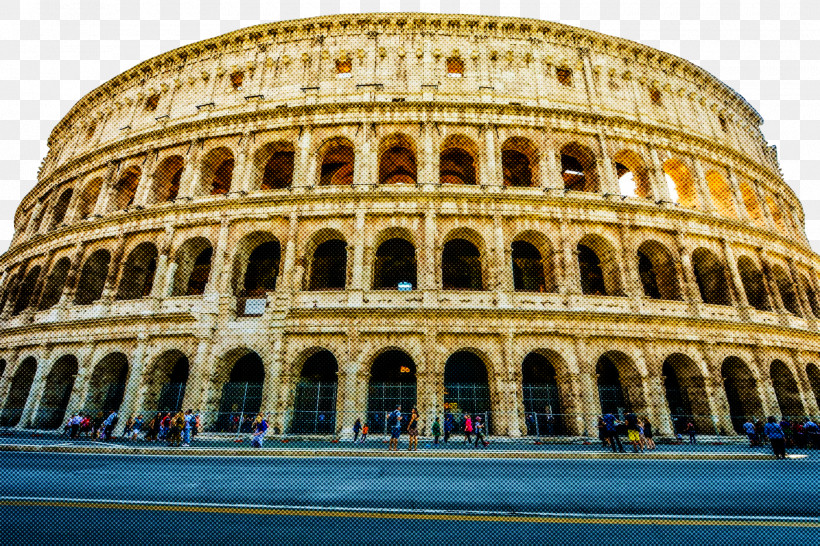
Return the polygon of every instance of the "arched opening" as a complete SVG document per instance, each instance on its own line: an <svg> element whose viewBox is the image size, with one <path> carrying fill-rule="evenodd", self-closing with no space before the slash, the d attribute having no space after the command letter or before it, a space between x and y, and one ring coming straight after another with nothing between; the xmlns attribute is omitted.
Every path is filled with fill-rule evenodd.
<svg viewBox="0 0 820 546"><path fill-rule="evenodd" d="M581 280L582 293L589 295L607 295L608 293L605 284L603 271L601 267L601 261L595 251L585 245L579 244L577 248Z"/></svg>
<svg viewBox="0 0 820 546"><path fill-rule="evenodd" d="M674 261L670 252L660 243L656 241L646 241L639 246L638 253L639 276L642 284L645 296L652 299L675 300L682 300Z"/></svg>
<svg viewBox="0 0 820 546"><path fill-rule="evenodd" d="M765 200L766 200L766 204L772 216L774 222L781 232L786 232L786 228L782 214L780 208L775 201L770 195L766 195Z"/></svg>
<svg viewBox="0 0 820 546"><path fill-rule="evenodd" d="M729 357L724 360L721 369L721 375L723 380L733 426L736 432L743 432L743 425L747 418L763 417L763 407L758 392L757 383L746 363L736 357Z"/></svg>
<svg viewBox="0 0 820 546"><path fill-rule="evenodd" d="M101 298L107 278L110 260L110 253L104 249L99 249L92 254L85 262L82 268L79 280L77 284L77 289L74 303L77 305L87 305Z"/></svg>
<svg viewBox="0 0 820 546"><path fill-rule="evenodd" d="M535 148L531 141L522 137L511 137L502 144L501 157L503 181L505 186L518 187L529 187L537 185L537 174L538 156Z"/></svg>
<svg viewBox="0 0 820 546"><path fill-rule="evenodd" d="M706 179L713 202L718 213L724 216L735 218L737 215L733 202L731 189L729 185L721 174L715 171L709 171L706 175Z"/></svg>
<svg viewBox="0 0 820 546"><path fill-rule="evenodd" d="M116 210L124 210L133 204L141 174L141 169L135 165L127 169L120 177L115 186L116 197L115 198L115 204Z"/></svg>
<svg viewBox="0 0 820 546"><path fill-rule="evenodd" d="M18 294L13 310L13 314L16 315L28 308L30 303L36 303L37 298L34 293L41 271L41 266L38 265L31 268L26 274L23 281L19 287Z"/></svg>
<svg viewBox="0 0 820 546"><path fill-rule="evenodd" d="M652 192L648 173L643 161L639 155L633 151L629 150L621 150L613 159L621 195L635 197L648 198Z"/></svg>
<svg viewBox="0 0 820 546"><path fill-rule="evenodd" d="M397 289L400 283L410 283L413 288L417 287L417 267L415 249L412 243L401 237L393 237L380 244L375 255L373 289Z"/></svg>
<svg viewBox="0 0 820 546"><path fill-rule="evenodd" d="M102 184L102 178L95 178L87 184L79 197L79 201L77 207L77 218L84 219L88 217L93 213L97 203Z"/></svg>
<svg viewBox="0 0 820 546"><path fill-rule="evenodd" d="M380 146L379 163L379 184L415 184L417 180L417 164L413 144L405 135L394 135L383 140Z"/></svg>
<svg viewBox="0 0 820 546"><path fill-rule="evenodd" d="M617 416L623 417L624 413L632 409L629 398L630 391L623 388L618 368L611 358L607 355L601 356L596 365L597 383L601 410L603 414L611 413Z"/></svg>
<svg viewBox="0 0 820 546"><path fill-rule="evenodd" d="M112 411L118 412L124 397L129 367L127 358L123 353L117 352L106 356L97 363L90 378L88 393L85 404L85 411L93 413L101 413L106 416Z"/></svg>
<svg viewBox="0 0 820 546"><path fill-rule="evenodd" d="M326 150L322 157L320 172L320 185L353 185L355 157L354 149L351 142L346 139L336 139L325 145Z"/></svg>
<svg viewBox="0 0 820 546"><path fill-rule="evenodd" d="M304 362L296 388L293 415L291 423L291 433L298 434L333 434L336 429L336 404L338 363L334 355L329 350L320 350L312 355Z"/></svg>
<svg viewBox="0 0 820 546"><path fill-rule="evenodd" d="M263 296L268 291L275 290L279 269L280 255L281 255L279 242L274 240L262 243L255 247L249 255L241 292L237 295L244 296Z"/></svg>
<svg viewBox="0 0 820 546"><path fill-rule="evenodd" d="M182 175L184 171L184 161L182 156L174 155L163 160L154 172L154 182L152 203L160 203L174 201L177 197L179 192Z"/></svg>
<svg viewBox="0 0 820 546"><path fill-rule="evenodd" d="M791 420L801 417L806 413L802 402L797 383L794 376L786 364L782 361L778 360L774 360L770 367L770 372L772 383L782 417L787 417Z"/></svg>
<svg viewBox="0 0 820 546"><path fill-rule="evenodd" d="M544 271L544 265L542 256L537 247L531 243L526 241L517 240L512 243L512 250L511 255L512 261L514 290L519 291L542 292L546 291L546 281Z"/></svg>
<svg viewBox="0 0 820 546"><path fill-rule="evenodd" d="M818 302L817 295L809 281L806 276L801 276L801 284L804 292L808 301L811 312L815 317L820 317L820 302Z"/></svg>
<svg viewBox="0 0 820 546"><path fill-rule="evenodd" d="M600 191L596 169L596 164L595 157L591 150L585 146L573 142L563 147L560 152L561 160L561 171L565 189L574 191L595 192Z"/></svg>
<svg viewBox="0 0 820 546"><path fill-rule="evenodd" d="M405 431L412 408L416 405L416 367L411 357L406 353L400 350L389 350L380 354L373 362L369 382L367 420L371 432L380 433L386 430L386 416L400 404L403 417L401 422L402 430Z"/></svg>
<svg viewBox="0 0 820 546"><path fill-rule="evenodd" d="M527 417L526 421L529 435L542 436L547 436L564 431L563 412L556 376L556 370L551 360L539 352L531 352L524 359L522 363L522 377L523 403L526 414L534 416L534 420Z"/></svg>
<svg viewBox="0 0 820 546"><path fill-rule="evenodd" d="M694 209L698 208L697 194L695 182L689 170L683 162L678 159L669 159L663 165L664 177L672 200L685 207Z"/></svg>
<svg viewBox="0 0 820 546"><path fill-rule="evenodd" d="M64 355L54 363L46 379L45 385L35 421L35 428L44 429L56 429L64 422L66 409L68 405L78 371L78 360L72 355Z"/></svg>
<svg viewBox="0 0 820 546"><path fill-rule="evenodd" d="M37 365L37 360L33 357L28 357L20 363L15 371L10 387L8 396L0 418L0 426L15 426L19 423L32 386L36 371Z"/></svg>
<svg viewBox="0 0 820 546"><path fill-rule="evenodd" d="M261 358L256 352L246 352L236 359L232 367L227 381L222 385L217 424L217 430L228 432L252 432L248 428L248 418L253 419L259 412L262 404L263 388L265 377L265 369Z"/></svg>
<svg viewBox="0 0 820 546"><path fill-rule="evenodd" d="M598 235L586 235L579 242L577 246L579 268L582 292L583 294L616 296L622 294L618 265L613 246L605 239Z"/></svg>
<svg viewBox="0 0 820 546"><path fill-rule="evenodd" d="M714 426L710 414L704 378L695 362L689 357L680 353L675 353L666 358L663 364L662 373L666 398L669 408L671 418L676 432L683 432L688 422L693 422L700 431L712 430Z"/></svg>
<svg viewBox="0 0 820 546"><path fill-rule="evenodd" d="M156 271L158 254L156 246L150 242L143 242L131 251L123 268L117 299L122 300L138 299L150 296L153 286Z"/></svg>
<svg viewBox="0 0 820 546"><path fill-rule="evenodd" d="M682 387L678 378L675 368L668 360L663 363L662 373L664 380L664 386L666 398L669 408L671 417L675 428L675 432L682 432L686 425L692 417L692 405L689 398L688 390Z"/></svg>
<svg viewBox="0 0 820 546"><path fill-rule="evenodd" d="M806 371L809 382L815 398L816 403L820 406L820 370L814 363L809 363L807 366Z"/></svg>
<svg viewBox="0 0 820 546"><path fill-rule="evenodd" d="M765 218L759 205L757 197L753 189L749 183L744 182L740 182L739 187L745 207L752 221L761 227L765 227L766 223Z"/></svg>
<svg viewBox="0 0 820 546"><path fill-rule="evenodd" d="M445 411L450 411L458 420L461 413L467 413L473 416L480 413L487 427L487 432L491 431L491 422L490 418L491 402L487 368L483 360L477 355L470 351L459 351L452 354L448 359L445 365L444 376L444 405Z"/></svg>
<svg viewBox="0 0 820 546"><path fill-rule="evenodd" d="M340 239L329 239L316 246L309 264L308 285L308 290L323 290L344 289L346 285L347 269L347 246L345 241Z"/></svg>
<svg viewBox="0 0 820 546"><path fill-rule="evenodd" d="M63 222L73 194L73 189L69 188L62 192L54 207L49 228L51 230L58 228Z"/></svg>
<svg viewBox="0 0 820 546"><path fill-rule="evenodd" d="M762 272L761 272L750 258L746 256L740 256L737 262L738 270L747 300L750 306L759 310L766 311L770 309Z"/></svg>
<svg viewBox="0 0 820 546"><path fill-rule="evenodd" d="M692 255L692 261L695 279L699 289L702 300L705 304L724 305L731 305L724 266L714 253L704 248L697 248Z"/></svg>
<svg viewBox="0 0 820 546"><path fill-rule="evenodd" d="M42 295L40 299L38 309L43 310L48 309L58 304L63 292L71 263L69 258L64 257L59 259L47 277Z"/></svg>
<svg viewBox="0 0 820 546"><path fill-rule="evenodd" d="M175 258L176 269L172 296L201 295L204 291L209 279L213 250L209 240L200 236L185 241L177 252Z"/></svg>
<svg viewBox="0 0 820 546"><path fill-rule="evenodd" d="M456 135L447 138L440 152L440 184L449 184L475 185L477 183L476 162L477 153L475 145L471 140L465 137Z"/></svg>
<svg viewBox="0 0 820 546"><path fill-rule="evenodd" d="M171 412L183 409L183 402L190 370L189 360L185 354L175 349L166 351L157 357L152 366L152 372L148 378L143 403L143 410L150 412Z"/></svg>
<svg viewBox="0 0 820 546"><path fill-rule="evenodd" d="M295 149L291 143L283 142L266 143L254 154L254 178L257 182L255 186L262 190L284 189L290 187L293 182L295 159Z"/></svg>
<svg viewBox="0 0 820 546"><path fill-rule="evenodd" d="M203 160L202 167L202 171L203 193L210 195L224 195L230 192L235 162L233 153L227 147L220 147L210 151Z"/></svg>
<svg viewBox="0 0 820 546"><path fill-rule="evenodd" d="M776 265L771 268L771 272L778 289L784 308L790 313L796 316L802 316L802 315L794 284L791 278L781 266Z"/></svg>
<svg viewBox="0 0 820 546"><path fill-rule="evenodd" d="M442 277L443 289L448 290L462 289L467 290L483 290L481 255L478 248L471 242L462 238L454 238L445 243L442 253Z"/></svg>

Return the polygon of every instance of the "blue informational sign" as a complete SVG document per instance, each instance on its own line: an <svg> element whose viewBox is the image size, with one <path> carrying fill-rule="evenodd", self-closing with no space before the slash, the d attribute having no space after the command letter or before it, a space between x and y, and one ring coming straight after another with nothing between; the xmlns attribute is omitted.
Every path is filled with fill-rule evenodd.
<svg viewBox="0 0 820 546"><path fill-rule="evenodd" d="M406 282L399 282L398 285L398 290L401 291L411 291L412 289L412 283Z"/></svg>

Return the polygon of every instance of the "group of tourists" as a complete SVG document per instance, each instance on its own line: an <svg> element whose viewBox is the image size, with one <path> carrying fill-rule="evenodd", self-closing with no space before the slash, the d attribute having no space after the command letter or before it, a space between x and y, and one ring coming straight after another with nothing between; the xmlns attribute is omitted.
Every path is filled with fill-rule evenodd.
<svg viewBox="0 0 820 546"><path fill-rule="evenodd" d="M80 412L73 415L67 421L64 427L64 434L69 436L72 439L78 439L83 434L87 439L104 440L110 438L119 419L117 413L113 410L106 416L100 411L94 416L89 413Z"/></svg>
<svg viewBox="0 0 820 546"><path fill-rule="evenodd" d="M189 447L193 438L202 427L200 411L194 412L190 409L184 412L180 410L176 412L157 412L155 416L146 422L142 415L130 416L126 422L120 439L124 441L131 441L138 440L141 433L146 442L156 442L167 441L168 446L177 447ZM94 419L87 413L79 412L69 418L64 428L64 433L72 439L78 439L84 434L87 439L94 439L104 441L112 439L114 429L120 419L114 410L103 420L101 411Z"/></svg>
<svg viewBox="0 0 820 546"><path fill-rule="evenodd" d="M625 415L623 421L619 420L611 413L598 416L597 426L600 439L604 448L610 448L615 452L626 453L620 439L620 435L625 432L635 453L656 449L656 445L653 439L653 432L652 425L646 417L641 418L630 412ZM692 425L690 435L690 442L695 444L694 425Z"/></svg>
<svg viewBox="0 0 820 546"><path fill-rule="evenodd" d="M776 457L781 459L785 458L785 451L786 447L820 449L820 426L807 417L791 421L785 416L779 421L771 415L764 424L760 419L747 418L742 427L748 438L750 447L761 447L770 444Z"/></svg>

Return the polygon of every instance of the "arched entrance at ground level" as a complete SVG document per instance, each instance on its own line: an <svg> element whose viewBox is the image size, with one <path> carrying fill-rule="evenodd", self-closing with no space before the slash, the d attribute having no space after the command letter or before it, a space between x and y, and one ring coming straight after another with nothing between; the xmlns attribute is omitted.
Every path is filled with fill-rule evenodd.
<svg viewBox="0 0 820 546"><path fill-rule="evenodd" d="M127 358L123 353L116 352L106 356L98 362L93 371L91 376L84 410L93 414L100 412L105 416L112 410L118 412L124 397L129 365Z"/></svg>
<svg viewBox="0 0 820 546"><path fill-rule="evenodd" d="M474 353L469 351L460 351L451 355L445 364L444 379L444 405L445 411L450 411L456 419L456 423L460 423L462 414L467 413L473 416L482 415L489 433L492 424L492 420L490 415L491 403L487 369L482 359Z"/></svg>
<svg viewBox="0 0 820 546"><path fill-rule="evenodd" d="M820 371L816 365L812 363L807 365L806 372L816 401L819 407L820 405Z"/></svg>
<svg viewBox="0 0 820 546"><path fill-rule="evenodd" d="M629 357L622 353L615 351L610 351L600 357L596 366L596 372L598 376L598 391L602 413L612 413L620 417L628 411L641 412L645 410L647 405L643 395L642 378Z"/></svg>
<svg viewBox="0 0 820 546"><path fill-rule="evenodd" d="M682 432L688 422L692 421L698 431L704 432L713 430L714 426L710 412L704 379L695 362L685 354L675 353L666 358L663 364L662 371L665 393L673 426L677 432Z"/></svg>
<svg viewBox="0 0 820 546"><path fill-rule="evenodd" d="M182 404L189 375L189 360L180 350L169 350L157 357L153 364L153 370L148 380L141 410L152 413L158 411L165 412L183 409Z"/></svg>
<svg viewBox="0 0 820 546"><path fill-rule="evenodd" d="M78 360L72 355L64 355L54 363L51 370L48 374L35 421L34 428L47 429L56 429L64 422L66 409L72 392L78 370Z"/></svg>
<svg viewBox="0 0 820 546"><path fill-rule="evenodd" d="M738 432L743 432L743 426L747 417L758 418L763 418L763 407L757 389L757 383L746 363L736 357L729 357L724 360L721 369L721 375L723 379L733 427Z"/></svg>
<svg viewBox="0 0 820 546"><path fill-rule="evenodd" d="M416 367L411 357L405 352L398 350L390 350L379 355L373 362L369 384L367 419L371 432L384 432L386 427L386 415L393 410L400 404L403 417L401 430L406 430L411 410L416 405Z"/></svg>
<svg viewBox="0 0 820 546"><path fill-rule="evenodd" d="M525 421L529 435L547 436L564 431L563 409L560 400L555 368L548 358L542 354L533 352L527 355L522 364L522 385L524 409L527 415Z"/></svg>
<svg viewBox="0 0 820 546"><path fill-rule="evenodd" d="M216 421L216 430L222 432L250 432L251 423L260 410L262 402L262 392L265 375L264 365L260 356L254 352L246 352L235 360L227 382L223 383L218 415Z"/></svg>
<svg viewBox="0 0 820 546"><path fill-rule="evenodd" d="M321 350L308 357L303 364L299 380L295 387L295 394L290 432L296 434L331 434L335 432L336 426L336 401L338 377L338 363L334 355L329 350Z"/></svg>
<svg viewBox="0 0 820 546"><path fill-rule="evenodd" d="M0 416L0 426L16 426L19 422L24 408L29 395L37 367L37 363L34 357L28 357L17 367L12 380L7 400L1 415Z"/></svg>
<svg viewBox="0 0 820 546"><path fill-rule="evenodd" d="M796 381L794 376L785 363L779 360L776 360L771 363L770 372L773 386L780 410L782 416L787 416L792 420L803 416L805 412Z"/></svg>

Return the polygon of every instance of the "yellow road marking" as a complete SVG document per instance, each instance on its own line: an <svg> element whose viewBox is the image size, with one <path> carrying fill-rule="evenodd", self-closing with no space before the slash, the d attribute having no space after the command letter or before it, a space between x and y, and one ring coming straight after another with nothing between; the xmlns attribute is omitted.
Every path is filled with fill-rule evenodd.
<svg viewBox="0 0 820 546"><path fill-rule="evenodd" d="M216 506L197 506L95 502L0 500L0 506L14 506L82 508L155 511L257 515L319 517L360 518L410 520L465 521L520 523L548 523L614 525L675 525L704 526L740 526L820 528L820 522L805 522L774 520L748 520L640 518L585 517L490 515L403 513L388 513L357 511L330 511L307 509L288 509Z"/></svg>

